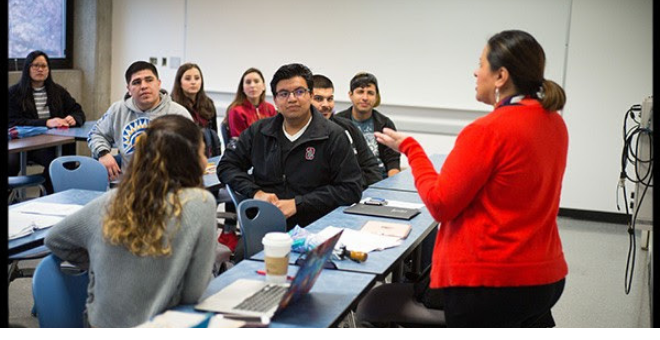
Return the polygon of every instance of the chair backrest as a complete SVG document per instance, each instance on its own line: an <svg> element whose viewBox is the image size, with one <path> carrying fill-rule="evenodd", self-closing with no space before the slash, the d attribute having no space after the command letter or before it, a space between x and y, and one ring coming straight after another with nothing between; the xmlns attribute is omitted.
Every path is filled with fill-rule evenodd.
<svg viewBox="0 0 660 340"><path fill-rule="evenodd" d="M228 183L227 185L225 185L226 190L235 206L238 207L241 202L246 199L247 199L247 197L240 193L232 189Z"/></svg>
<svg viewBox="0 0 660 340"><path fill-rule="evenodd" d="M222 140L225 150L226 150L229 145L230 141L230 132L229 127L227 122L222 121L219 128Z"/></svg>
<svg viewBox="0 0 660 340"><path fill-rule="evenodd" d="M108 173L105 167L98 161L92 158L84 156L63 156L55 159L50 163L49 172L54 192L60 192L69 189L81 189L99 191L106 191L108 187Z"/></svg>
<svg viewBox="0 0 660 340"><path fill-rule="evenodd" d="M262 238L269 232L286 232L286 219L283 213L274 205L268 202L254 199L244 199L238 206L238 220L241 227L243 243L244 243L244 258L246 259L263 250Z"/></svg>
<svg viewBox="0 0 660 340"><path fill-rule="evenodd" d="M67 328L84 327L84 322L83 313L85 309L89 279L87 272L71 275L63 273L60 267L61 261L60 259L51 254L44 258L36 268L33 277L32 287L35 306L40 328L56 328L63 327Z"/></svg>
<svg viewBox="0 0 660 340"><path fill-rule="evenodd" d="M202 133L204 140L206 148L206 156L209 158L221 155L222 151L220 141L216 132L210 128L202 128Z"/></svg>

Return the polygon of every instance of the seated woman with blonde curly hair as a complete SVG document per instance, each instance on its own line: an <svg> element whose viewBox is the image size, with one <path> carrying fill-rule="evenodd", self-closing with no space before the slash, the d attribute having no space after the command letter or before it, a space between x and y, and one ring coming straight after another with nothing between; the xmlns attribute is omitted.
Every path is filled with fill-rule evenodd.
<svg viewBox="0 0 660 340"><path fill-rule="evenodd" d="M136 144L136 149L125 176L117 189L113 189L54 226L44 242L56 256L88 271L90 278L86 308L88 324L95 327L134 327L175 305L196 303L211 280L214 257L216 220L216 203L212 195L203 188L202 176L207 163L200 130L191 120L177 115L166 115L153 120Z"/></svg>

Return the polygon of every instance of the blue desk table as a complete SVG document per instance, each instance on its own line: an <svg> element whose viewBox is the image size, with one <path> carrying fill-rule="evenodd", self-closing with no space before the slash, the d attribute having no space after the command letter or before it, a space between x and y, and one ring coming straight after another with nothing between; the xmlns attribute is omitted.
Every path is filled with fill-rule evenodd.
<svg viewBox="0 0 660 340"><path fill-rule="evenodd" d="M47 130L46 134L53 135L71 137L75 138L75 140L80 141L86 141L89 133L96 124L96 119L91 121L87 121L80 127L74 127L63 129L59 129L55 128Z"/></svg>
<svg viewBox="0 0 660 340"><path fill-rule="evenodd" d="M359 230L367 221L374 220L411 224L412 228L409 235L400 246L379 251L369 252L367 262L357 263L350 260L334 261L339 270L372 274L376 275L378 280L383 280L389 273L393 272L393 281L397 281L401 274L403 260L413 253L427 236L436 228L437 224L428 211L426 207L422 207L420 214L408 221L404 220L369 216L347 214L342 211L347 207L342 206L334 210L305 228L308 232L317 233L329 226ZM363 197L378 197L393 200L412 203L422 203L416 192L395 191L369 188L363 192ZM254 255L251 259L263 261L264 256L263 251ZM294 264L299 255L292 252L289 262ZM419 253L414 254L419 257Z"/></svg>
<svg viewBox="0 0 660 340"><path fill-rule="evenodd" d="M407 169L395 175L382 180L371 185L369 188L380 189L384 189L398 191L413 192L417 192L414 181L413 175L411 169ZM438 173L446 159L446 155L434 154L429 157Z"/></svg>
<svg viewBox="0 0 660 340"><path fill-rule="evenodd" d="M104 194L104 192L74 189L70 189L65 191L37 198L32 200L9 206L9 211L23 205L32 202L85 205L100 196ZM43 245L44 240L50 228L45 229L40 229L29 235L8 241L8 255L11 256L11 255Z"/></svg>
<svg viewBox="0 0 660 340"><path fill-rule="evenodd" d="M371 289L375 282L375 276L370 274L356 273L324 269L321 273L310 293L290 305L284 310L274 316L269 327L280 328L284 327L293 328L322 328L336 326L350 309L355 306L364 295ZM212 280L203 295L200 301L216 293L236 280L241 278L245 279L264 280L264 276L257 275L255 271L264 269L264 263L259 261L243 260L235 266ZM174 308L179 311L194 312L194 305L183 305ZM288 275L294 276L297 271L298 266L289 266Z"/></svg>

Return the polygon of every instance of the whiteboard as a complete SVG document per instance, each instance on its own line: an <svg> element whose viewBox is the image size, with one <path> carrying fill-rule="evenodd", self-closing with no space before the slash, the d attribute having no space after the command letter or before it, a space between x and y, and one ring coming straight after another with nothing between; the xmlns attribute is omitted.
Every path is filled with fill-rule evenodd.
<svg viewBox="0 0 660 340"><path fill-rule="evenodd" d="M378 79L383 104L465 110L484 110L486 106L475 101L475 72L482 49L491 35L507 29L520 29L531 33L545 49L547 62L545 77L562 85L572 0L421 0L417 1L347 0L320 1L288 0L219 1L213 0L187 0L184 60L199 64L203 71L206 91L235 92L243 72L250 67L257 67L264 73L269 95L272 76L281 65L296 62L303 63L315 73L326 75L334 82L336 100L348 100L349 82L353 75L361 71L373 73Z"/></svg>

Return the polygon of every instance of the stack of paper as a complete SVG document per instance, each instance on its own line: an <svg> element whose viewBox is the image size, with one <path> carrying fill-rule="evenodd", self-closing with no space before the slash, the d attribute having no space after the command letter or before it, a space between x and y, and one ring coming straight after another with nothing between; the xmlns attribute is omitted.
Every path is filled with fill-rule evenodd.
<svg viewBox="0 0 660 340"><path fill-rule="evenodd" d="M405 239L409 234L412 228L410 224L397 223L387 222L382 221L370 220L365 223L362 228L361 232L374 234L379 235L395 237L401 239Z"/></svg>
<svg viewBox="0 0 660 340"><path fill-rule="evenodd" d="M82 205L61 204L49 203L31 202L9 210L9 222L8 235L9 239L14 239L32 234L35 230L50 227L62 220L65 217L77 211L83 207Z"/></svg>
<svg viewBox="0 0 660 340"><path fill-rule="evenodd" d="M356 230L345 228L339 228L332 226L328 226L316 235L321 239L333 236L341 230L345 230L335 248L338 249L343 246L352 251L369 252L376 250L381 250L398 246L402 243L401 239L394 237L384 236L361 232Z"/></svg>

